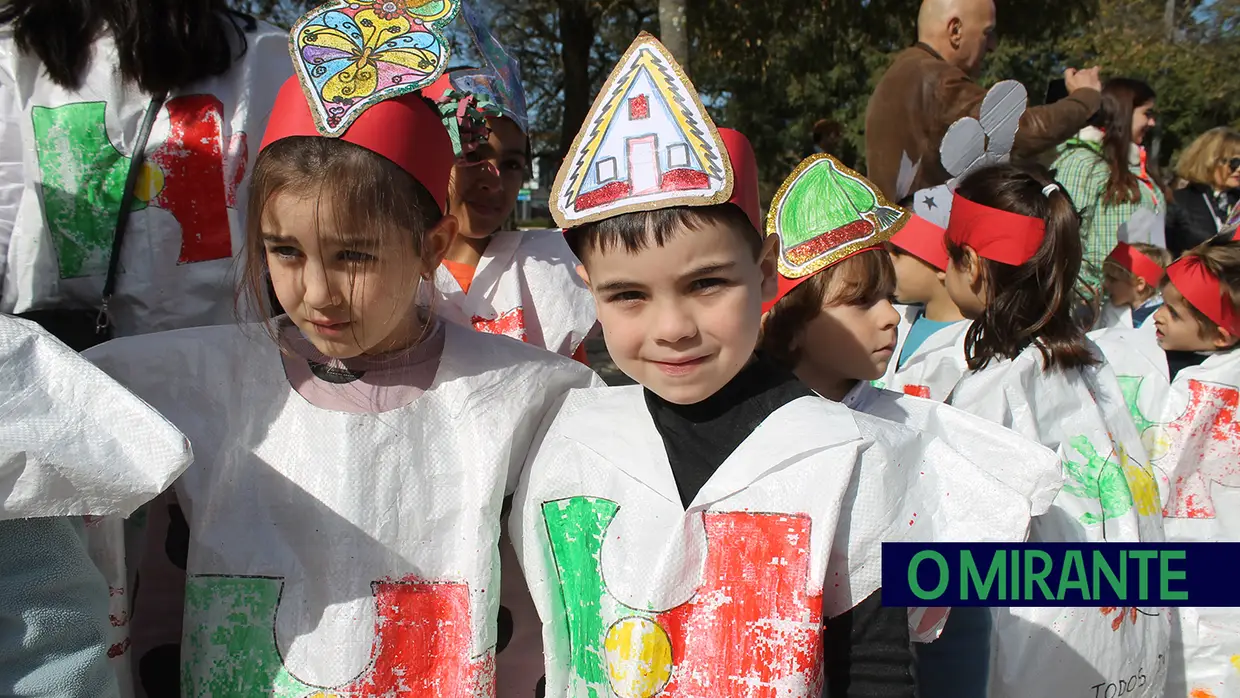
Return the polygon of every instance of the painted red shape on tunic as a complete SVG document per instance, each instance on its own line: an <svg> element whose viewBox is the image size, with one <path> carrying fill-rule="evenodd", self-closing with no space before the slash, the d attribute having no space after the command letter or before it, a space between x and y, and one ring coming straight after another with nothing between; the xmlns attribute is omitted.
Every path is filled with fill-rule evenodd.
<svg viewBox="0 0 1240 698"><path fill-rule="evenodd" d="M237 192L245 176L248 159L248 148L247 135L243 132L234 133L230 141L225 168L229 174L226 183L226 189L225 202L227 207L235 209L237 205Z"/></svg>
<svg viewBox="0 0 1240 698"><path fill-rule="evenodd" d="M519 307L501 313L494 319L487 319L480 316L473 316L472 323L475 329L481 332L502 335L514 338L524 342L528 341L526 331L523 308Z"/></svg>
<svg viewBox="0 0 1240 698"><path fill-rule="evenodd" d="M903 392L907 395L929 399L932 397L928 386L920 385L904 385Z"/></svg>
<svg viewBox="0 0 1240 698"><path fill-rule="evenodd" d="M225 175L222 136L222 103L214 95L187 95L170 100L166 105L170 120L170 132L168 138L148 159L163 172L163 188L150 202L172 213L182 228L182 244L178 265L232 257L231 236L227 207L229 182Z"/></svg>
<svg viewBox="0 0 1240 698"><path fill-rule="evenodd" d="M476 660L465 662L445 661L445 658L471 657L472 636L469 589L465 583L377 582L373 584L377 612L372 668L352 683L331 692L358 698L375 698L392 695L420 695L459 698L480 695L493 695L494 661L490 653Z"/></svg>
<svg viewBox="0 0 1240 698"><path fill-rule="evenodd" d="M673 677L659 697L742 696L749 698L774 698L785 695L818 695L822 681L822 595L809 595L811 519L803 515L758 515L748 512L705 513L708 550L703 583L691 601L657 616L657 621L667 632L673 648ZM803 677L805 689L788 690L792 678Z"/></svg>
<svg viewBox="0 0 1240 698"><path fill-rule="evenodd" d="M1172 471L1171 494L1163 515L1168 517L1213 519L1217 515L1209 491L1212 483L1232 487L1240 487L1240 425L1236 421L1240 392L1234 387L1189 379L1189 401L1184 413L1172 423L1163 426L1163 436L1170 442L1168 451L1158 462L1170 464Z"/></svg>

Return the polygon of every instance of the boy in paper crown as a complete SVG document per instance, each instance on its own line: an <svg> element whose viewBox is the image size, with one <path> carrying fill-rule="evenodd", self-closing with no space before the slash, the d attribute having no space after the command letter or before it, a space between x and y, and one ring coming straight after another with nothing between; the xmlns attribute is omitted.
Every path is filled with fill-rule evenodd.
<svg viewBox="0 0 1240 698"><path fill-rule="evenodd" d="M502 230L514 209L529 164L528 120L518 64L512 60L467 5L462 12L478 50L490 64L494 57L503 59L503 65L450 71L423 92L437 102L457 134L455 140L460 159L453 170L449 195L449 210L461 224L435 277L436 310L450 321L473 326L480 331L509 336L585 362L583 338L597 323L590 294L574 271L577 263L558 230Z"/></svg>
<svg viewBox="0 0 1240 698"><path fill-rule="evenodd" d="M1183 367L1174 374L1169 394L1152 409L1135 414L1154 464L1170 475L1170 496L1163 510L1166 539L1178 542L1240 541L1240 426L1235 413L1240 402L1240 351L1236 350L1240 329L1240 243L1220 235L1191 250L1167 268L1162 290L1165 303L1154 315L1158 341L1165 350L1196 353L1199 364ZM1240 655L1240 611L1234 608L1176 608L1166 695L1231 696L1240 694L1240 669L1235 658Z"/></svg>
<svg viewBox="0 0 1240 698"><path fill-rule="evenodd" d="M818 698L826 677L832 695L912 695L905 610L879 607L880 541L954 539L1022 540L1031 504L936 440L850 410L814 394L785 367L756 352L763 304L778 290L775 256L778 238L760 236L755 162L746 138L735 131L715 128L678 65L657 41L643 32L626 53L601 91L556 180L552 209L583 265L580 272L593 292L611 357L640 386L569 392L527 465L512 508L514 540L544 626L548 698L587 696L775 696ZM851 218L843 235L891 224L903 214L897 208L869 206L870 216ZM833 639L823 645L823 621Z"/></svg>

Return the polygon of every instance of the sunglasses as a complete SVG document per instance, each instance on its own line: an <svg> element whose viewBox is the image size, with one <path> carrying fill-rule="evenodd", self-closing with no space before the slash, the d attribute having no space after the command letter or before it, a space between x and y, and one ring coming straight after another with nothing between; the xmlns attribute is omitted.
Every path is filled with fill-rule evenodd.
<svg viewBox="0 0 1240 698"><path fill-rule="evenodd" d="M1240 170L1240 157L1234 157L1227 160L1223 162L1228 166L1230 171L1235 171Z"/></svg>

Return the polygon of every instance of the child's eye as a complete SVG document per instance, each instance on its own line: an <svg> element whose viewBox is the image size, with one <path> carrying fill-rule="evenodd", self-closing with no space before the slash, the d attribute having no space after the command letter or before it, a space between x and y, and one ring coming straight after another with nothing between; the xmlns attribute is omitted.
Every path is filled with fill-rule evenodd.
<svg viewBox="0 0 1240 698"><path fill-rule="evenodd" d="M709 278L697 279L690 284L691 290L696 291L711 290L729 284L728 280L720 278L708 277Z"/></svg>
<svg viewBox="0 0 1240 698"><path fill-rule="evenodd" d="M506 171L517 171L524 172L525 166L524 162L514 159L508 159L501 162L502 169Z"/></svg>
<svg viewBox="0 0 1240 698"><path fill-rule="evenodd" d="M348 262L357 263L363 263L373 261L376 259L373 255L363 252L351 250L345 250L338 253L338 259Z"/></svg>
<svg viewBox="0 0 1240 698"><path fill-rule="evenodd" d="M272 246L267 249L268 254L274 255L282 259L290 260L300 256L300 252L297 248L290 246Z"/></svg>
<svg viewBox="0 0 1240 698"><path fill-rule="evenodd" d="M622 291L609 296L607 300L610 303L634 303L644 299L644 295L638 291Z"/></svg>

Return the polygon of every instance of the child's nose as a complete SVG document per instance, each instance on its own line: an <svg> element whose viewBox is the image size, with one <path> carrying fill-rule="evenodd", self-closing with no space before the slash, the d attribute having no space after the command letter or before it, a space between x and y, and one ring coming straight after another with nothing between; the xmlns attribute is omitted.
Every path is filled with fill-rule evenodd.
<svg viewBox="0 0 1240 698"><path fill-rule="evenodd" d="M657 314L654 326L656 339L661 342L670 343L693 337L697 334L697 327L692 315L681 303L672 301L659 304L655 310Z"/></svg>

